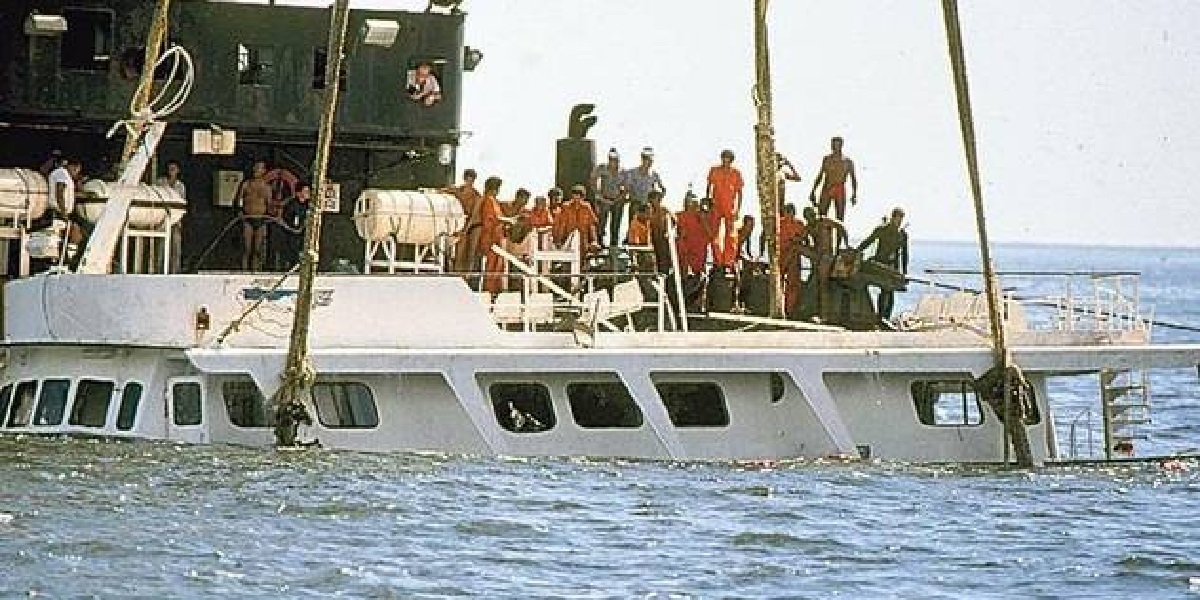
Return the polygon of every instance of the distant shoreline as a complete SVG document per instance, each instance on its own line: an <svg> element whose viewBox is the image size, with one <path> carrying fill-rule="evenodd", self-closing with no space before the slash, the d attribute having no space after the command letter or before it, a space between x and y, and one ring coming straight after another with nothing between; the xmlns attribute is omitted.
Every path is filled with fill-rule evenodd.
<svg viewBox="0 0 1200 600"><path fill-rule="evenodd" d="M1143 250L1200 250L1200 243L1193 246L1122 243L1084 243L1062 242L992 240L992 245L996 247L1016 247L1075 248L1118 249ZM912 244L927 245L939 245L974 246L977 242L973 240L933 239L914 239Z"/></svg>

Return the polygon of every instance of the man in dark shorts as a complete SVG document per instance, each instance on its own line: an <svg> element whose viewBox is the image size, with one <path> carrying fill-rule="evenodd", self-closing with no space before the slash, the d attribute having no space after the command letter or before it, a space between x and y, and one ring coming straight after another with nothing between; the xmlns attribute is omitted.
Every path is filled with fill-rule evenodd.
<svg viewBox="0 0 1200 600"><path fill-rule="evenodd" d="M903 273L907 273L909 254L907 233L902 227L905 214L902 208L896 206L887 222L877 227L857 248L861 252L875 243L875 250L871 260L884 264ZM880 287L877 309L880 319L886 321L890 319L894 304L894 292L889 289Z"/></svg>
<svg viewBox="0 0 1200 600"><path fill-rule="evenodd" d="M257 160L253 163L251 178L243 181L238 192L237 205L241 207L243 222L243 244L242 269L246 271L261 269L263 261L263 253L268 227L269 219L267 215L268 206L273 192L270 185L265 178L267 167L265 161Z"/></svg>

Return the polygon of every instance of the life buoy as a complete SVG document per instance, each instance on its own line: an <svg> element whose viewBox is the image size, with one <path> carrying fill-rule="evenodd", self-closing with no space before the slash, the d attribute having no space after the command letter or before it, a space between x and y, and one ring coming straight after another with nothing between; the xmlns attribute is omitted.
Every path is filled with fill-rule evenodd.
<svg viewBox="0 0 1200 600"><path fill-rule="evenodd" d="M284 202L295 194L300 180L296 175L287 169L281 168L276 168L267 172L264 177L267 183L271 186L272 194L270 209L272 216L280 216Z"/></svg>

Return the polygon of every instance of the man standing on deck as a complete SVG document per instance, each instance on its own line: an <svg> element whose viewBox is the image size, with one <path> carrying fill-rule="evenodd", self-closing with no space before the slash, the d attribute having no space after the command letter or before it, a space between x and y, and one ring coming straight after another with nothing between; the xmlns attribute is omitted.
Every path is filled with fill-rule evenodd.
<svg viewBox="0 0 1200 600"><path fill-rule="evenodd" d="M906 274L909 256L907 232L901 227L905 214L902 208L896 206L887 222L877 227L857 248L860 252L875 243L875 252L871 259ZM890 319L894 304L894 292L887 288L880 287L877 310L880 319L884 321Z"/></svg>
<svg viewBox="0 0 1200 600"><path fill-rule="evenodd" d="M482 290L495 294L502 292L505 282L504 273L505 259L493 250L494 245L503 247L506 239L506 225L503 208L498 198L502 180L496 177L490 177L486 180L483 194L478 211L480 215L477 253L486 257Z"/></svg>
<svg viewBox="0 0 1200 600"><path fill-rule="evenodd" d="M720 163L710 168L707 179L706 197L711 198L713 202L713 217L714 221L711 232L714 236L713 251L714 255L713 260L716 268L729 268L736 257L736 221L743 197L744 180L739 170L733 166L734 154L731 150L725 148L720 154Z"/></svg>
<svg viewBox="0 0 1200 600"><path fill-rule="evenodd" d="M690 196L685 199L685 209L677 215L676 221L678 233L677 248L680 265L681 275L693 274L702 275L704 271L706 253L711 240L706 214L700 210L700 203L694 196Z"/></svg>
<svg viewBox="0 0 1200 600"><path fill-rule="evenodd" d="M842 137L832 137L831 142L831 154L825 156L810 193L810 199L818 208L819 216L823 217L828 216L830 204L834 205L836 217L839 222L844 222L847 196L846 185L847 178L851 185L849 200L852 205L857 203L857 180L853 161L842 154L843 142ZM820 196L815 195L820 187Z"/></svg>
<svg viewBox="0 0 1200 600"><path fill-rule="evenodd" d="M455 243L453 270L461 273L472 272L478 268L477 248L479 244L479 213L482 196L474 186L478 176L474 169L465 169L463 176L463 183L448 190L459 200L464 216L464 224Z"/></svg>
<svg viewBox="0 0 1200 600"><path fill-rule="evenodd" d="M597 236L598 220L591 206L586 200L587 188L582 185L576 185L572 187L569 201L563 204L561 209L554 222L552 235L554 243L560 247L567 243L572 234L578 233L578 247L581 265L586 257L589 249L596 244Z"/></svg>
<svg viewBox="0 0 1200 600"><path fill-rule="evenodd" d="M785 307L785 315L789 318L796 318L802 291L801 282L801 247L807 236L807 226L805 222L796 218L796 210L794 204L788 204L784 208L779 227L780 266L781 282L784 289Z"/></svg>
<svg viewBox="0 0 1200 600"><path fill-rule="evenodd" d="M253 164L251 178L243 181L239 189L236 204L240 206L243 223L243 245L242 268L245 271L261 269L268 224L267 209L273 193L271 186L266 180L267 166L264 160L255 160Z"/></svg>
<svg viewBox="0 0 1200 600"><path fill-rule="evenodd" d="M599 228L600 242L602 246L615 244L620 226L620 216L618 211L614 209L620 198L620 191L622 172L620 168L619 155L615 148L609 148L606 164L596 166L591 176L591 182L596 193L596 210L599 221Z"/></svg>
<svg viewBox="0 0 1200 600"><path fill-rule="evenodd" d="M638 167L624 171L620 179L623 201L618 202L614 207L618 228L629 220L624 216L626 207L630 202L635 205L647 203L650 190L657 190L665 194L665 189L657 171L652 168L654 157L653 148L645 147L640 154L641 162ZM619 231L610 231L610 234L617 234L609 240L611 245L622 238Z"/></svg>

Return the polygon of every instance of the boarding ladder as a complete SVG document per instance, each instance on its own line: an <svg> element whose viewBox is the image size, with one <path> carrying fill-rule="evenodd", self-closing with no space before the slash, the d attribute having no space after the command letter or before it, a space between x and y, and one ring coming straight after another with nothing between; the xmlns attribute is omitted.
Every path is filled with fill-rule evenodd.
<svg viewBox="0 0 1200 600"><path fill-rule="evenodd" d="M1149 439L1145 428L1151 421L1149 380L1148 373L1144 370L1125 370L1104 369L1099 373L1102 404L1106 460L1133 457L1135 441Z"/></svg>

